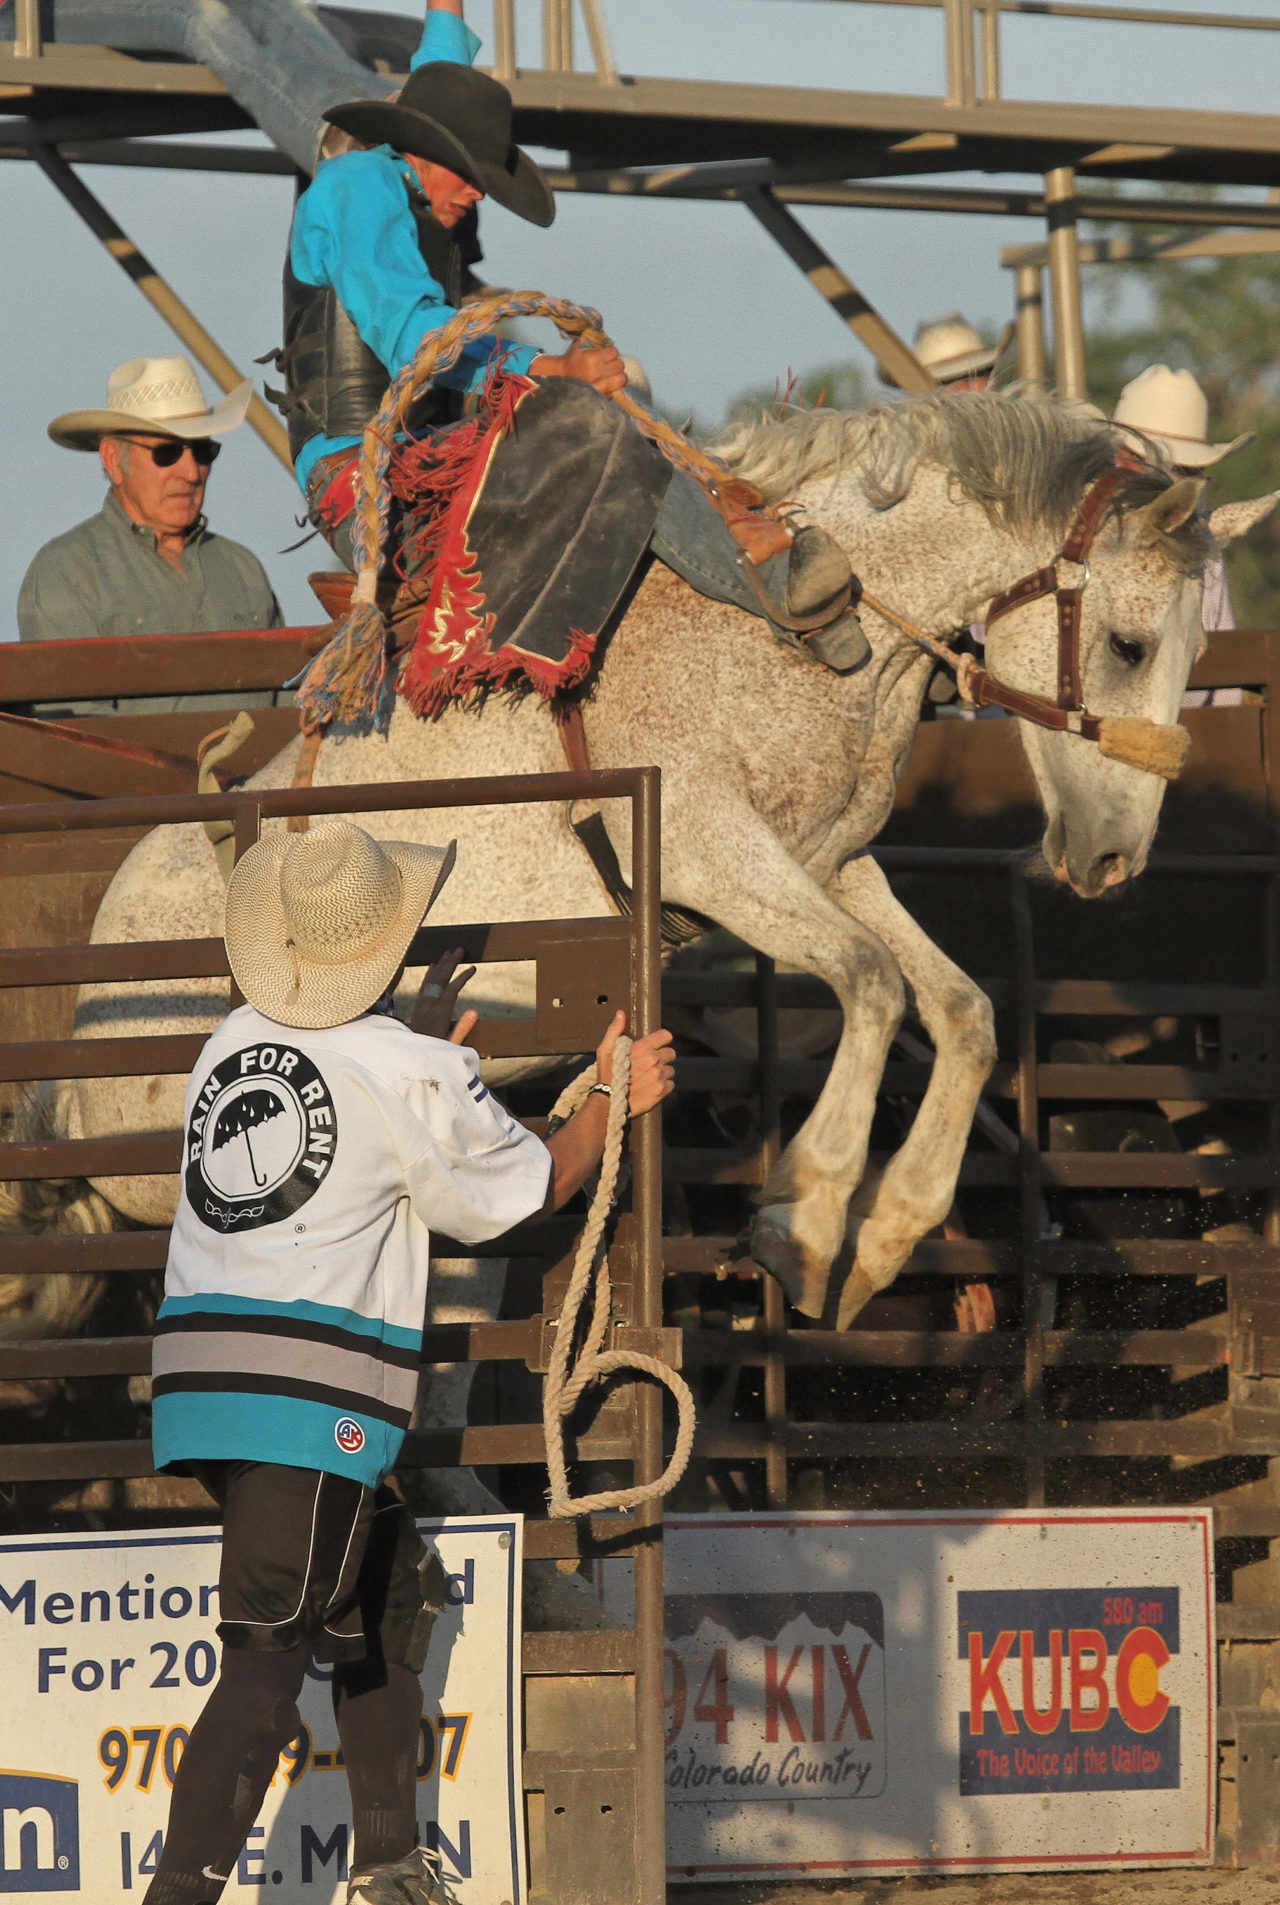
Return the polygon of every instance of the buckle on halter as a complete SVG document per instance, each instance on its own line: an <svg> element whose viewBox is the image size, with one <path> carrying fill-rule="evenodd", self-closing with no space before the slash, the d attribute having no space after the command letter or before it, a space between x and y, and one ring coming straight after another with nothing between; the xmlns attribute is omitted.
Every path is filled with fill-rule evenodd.
<svg viewBox="0 0 1280 1905"><path fill-rule="evenodd" d="M1055 560L1055 568L1059 570L1058 587L1060 591L1068 589L1081 594L1091 581L1092 571L1087 555L1082 556L1076 560L1075 566L1084 571L1078 584L1063 584L1060 573L1060 565L1072 559L1060 554Z"/></svg>

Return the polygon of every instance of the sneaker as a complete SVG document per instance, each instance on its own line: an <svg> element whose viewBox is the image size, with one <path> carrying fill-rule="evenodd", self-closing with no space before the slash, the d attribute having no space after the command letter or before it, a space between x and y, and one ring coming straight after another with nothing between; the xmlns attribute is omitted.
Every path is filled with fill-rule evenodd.
<svg viewBox="0 0 1280 1905"><path fill-rule="evenodd" d="M439 1853L420 1845L400 1861L373 1866L352 1876L348 1884L347 1905L457 1905L456 1898L441 1876Z"/></svg>

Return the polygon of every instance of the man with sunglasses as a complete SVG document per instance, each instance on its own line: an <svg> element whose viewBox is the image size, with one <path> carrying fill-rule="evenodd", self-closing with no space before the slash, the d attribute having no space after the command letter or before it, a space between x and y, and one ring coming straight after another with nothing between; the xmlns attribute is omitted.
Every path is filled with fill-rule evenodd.
<svg viewBox="0 0 1280 1905"><path fill-rule="evenodd" d="M25 640L215 632L281 626L283 619L263 566L247 548L211 532L202 513L210 468L220 451L220 438L243 422L252 389L248 379L210 408L186 358L133 359L111 373L106 408L65 413L50 424L49 435L60 447L99 454L109 487L101 512L44 545L28 569L19 598L19 634ZM157 710L183 706L184 700L155 705Z"/></svg>

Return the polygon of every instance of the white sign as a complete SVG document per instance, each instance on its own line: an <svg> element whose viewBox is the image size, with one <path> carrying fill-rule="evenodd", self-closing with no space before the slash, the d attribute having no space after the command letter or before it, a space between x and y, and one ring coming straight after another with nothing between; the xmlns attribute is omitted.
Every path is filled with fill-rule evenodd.
<svg viewBox="0 0 1280 1905"><path fill-rule="evenodd" d="M34 1901L52 1893L79 1894L100 1905L139 1904L162 1847L174 1772L218 1667L218 1534L200 1530L0 1541L0 1849L0 1896ZM424 1709L419 1748L419 1830L424 1841L437 1847L461 1905L519 1905L524 1895L520 1682L521 1517L511 1516L419 1522L449 1575L446 1609L436 1624L423 1677ZM225 1896L288 1905L329 1905L345 1898L349 1864L349 1797L330 1706L329 1668L311 1668L299 1702L306 1732L286 1751Z"/></svg>
<svg viewBox="0 0 1280 1905"><path fill-rule="evenodd" d="M1196 1864L1211 1859L1213 1839L1214 1680L1211 1510L675 1516L666 1521L666 1788L669 1873L673 1881L853 1873Z"/></svg>

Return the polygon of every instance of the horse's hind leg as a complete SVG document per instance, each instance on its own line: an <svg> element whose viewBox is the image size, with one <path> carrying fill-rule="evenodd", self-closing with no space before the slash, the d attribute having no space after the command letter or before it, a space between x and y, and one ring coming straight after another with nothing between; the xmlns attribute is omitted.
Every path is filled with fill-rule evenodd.
<svg viewBox="0 0 1280 1905"><path fill-rule="evenodd" d="M823 1313L831 1264L844 1242L847 1206L863 1174L876 1093L888 1048L902 1015L904 990L896 959L882 939L833 900L787 852L752 809L720 806L715 831L705 825L705 814L670 816L664 822L666 888L677 901L706 912L763 953L814 974L832 985L844 1014L843 1030L829 1076L814 1108L761 1193L761 1209L752 1235L752 1253L774 1274L792 1303L810 1317Z"/></svg>
<svg viewBox="0 0 1280 1905"><path fill-rule="evenodd" d="M975 1108L996 1055L991 1005L986 995L929 938L895 898L880 867L866 854L844 864L829 889L849 911L891 947L915 996L916 1012L935 1042L936 1058L931 1079L908 1136L883 1173L870 1211L858 1230L856 1258L841 1296L837 1326L847 1328L869 1297L892 1281L921 1237L947 1217Z"/></svg>

